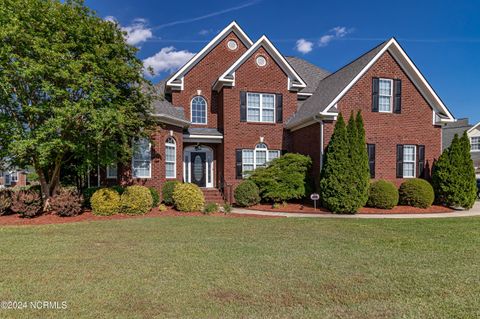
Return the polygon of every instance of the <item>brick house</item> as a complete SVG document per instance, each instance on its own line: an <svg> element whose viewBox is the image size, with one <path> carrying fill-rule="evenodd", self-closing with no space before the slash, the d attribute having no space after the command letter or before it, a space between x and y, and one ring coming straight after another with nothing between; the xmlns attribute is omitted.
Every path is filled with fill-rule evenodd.
<svg viewBox="0 0 480 319"><path fill-rule="evenodd" d="M263 166L286 151L310 155L313 161L312 176L318 181L324 151L333 132L335 122L340 111L347 119L352 111L361 110L364 118L372 178L387 179L399 184L406 178L426 176L434 160L439 157L442 149L442 124L456 120L394 38L386 41L335 72L330 73L302 59L283 56L265 35L254 43L236 22L232 22L181 68L175 74L155 85L165 100L155 102L153 115L158 121L158 128L151 140L137 141L131 165L107 167L101 179L107 183L138 184L160 188L165 181L172 179L197 184L208 192L222 194L227 201L232 199L232 191L244 176L244 172Z"/></svg>

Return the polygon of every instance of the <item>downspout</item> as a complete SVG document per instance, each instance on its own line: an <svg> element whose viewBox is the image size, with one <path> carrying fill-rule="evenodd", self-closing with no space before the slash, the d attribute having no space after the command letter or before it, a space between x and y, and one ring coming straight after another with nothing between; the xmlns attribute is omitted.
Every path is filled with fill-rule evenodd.
<svg viewBox="0 0 480 319"><path fill-rule="evenodd" d="M323 120L319 115L315 115L314 118L314 120L320 124L320 133L319 131L320 137L320 171L323 167L323 163L324 147L324 124Z"/></svg>

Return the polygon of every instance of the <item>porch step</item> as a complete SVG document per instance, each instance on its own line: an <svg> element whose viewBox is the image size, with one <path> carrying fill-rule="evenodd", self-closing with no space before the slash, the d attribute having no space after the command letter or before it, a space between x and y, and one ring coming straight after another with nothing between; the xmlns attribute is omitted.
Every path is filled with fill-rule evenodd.
<svg viewBox="0 0 480 319"><path fill-rule="evenodd" d="M222 195L218 189L214 188L202 188L202 191L205 197L205 202L208 203L213 202L219 204L223 204L224 202Z"/></svg>

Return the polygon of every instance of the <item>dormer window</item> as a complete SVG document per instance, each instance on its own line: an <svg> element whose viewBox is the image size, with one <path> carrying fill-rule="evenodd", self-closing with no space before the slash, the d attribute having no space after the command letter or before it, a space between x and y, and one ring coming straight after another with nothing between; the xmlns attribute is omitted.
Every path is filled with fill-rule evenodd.
<svg viewBox="0 0 480 319"><path fill-rule="evenodd" d="M196 96L192 99L191 104L191 120L192 124L207 124L207 104L205 99L201 96Z"/></svg>

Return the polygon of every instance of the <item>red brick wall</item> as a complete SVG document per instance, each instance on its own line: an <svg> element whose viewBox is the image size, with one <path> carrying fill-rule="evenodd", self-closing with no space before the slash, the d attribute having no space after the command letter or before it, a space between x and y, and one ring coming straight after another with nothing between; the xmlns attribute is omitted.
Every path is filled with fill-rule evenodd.
<svg viewBox="0 0 480 319"><path fill-rule="evenodd" d="M208 111L207 116L207 125L191 125L191 127L209 127L216 128L218 124L218 115L219 109L217 93L212 91L212 86L215 82L247 49L244 45L232 31L228 36L213 49L184 76L184 89L181 91L172 91L172 105L185 107L185 115L188 120L191 118L190 103L193 97L198 95L196 91L201 90L201 95L206 99ZM227 49L227 42L232 39L237 42L238 48L234 51Z"/></svg>
<svg viewBox="0 0 480 319"><path fill-rule="evenodd" d="M127 163L119 164L118 168L120 179L105 179L105 170L102 170L102 184L113 185L119 183L125 186L128 185L142 185L148 187L154 187L160 192L163 185L167 179L165 177L165 141L170 135L170 131L173 131L173 137L176 142L176 152L177 158L176 172L177 180L182 181L183 179L183 129L172 125L160 124L150 138L152 138L152 148L151 152L152 156L151 167L151 178L133 178L131 175L131 163ZM91 182L95 184L96 180Z"/></svg>
<svg viewBox="0 0 480 319"><path fill-rule="evenodd" d="M309 155L312 160L312 164L311 173L314 179L316 185L318 184L320 172L320 147L321 149L320 140L320 132L321 128L319 123L315 123L307 127L291 132L292 146L292 151L297 153Z"/></svg>
<svg viewBox="0 0 480 319"><path fill-rule="evenodd" d="M433 161L441 155L441 127L432 125L432 109L408 77L393 58L390 53L386 52L347 93L337 104L347 122L351 112L361 110L365 124L366 136L367 143L376 144L376 178L390 180L399 185L404 179L396 179L396 144L417 144L426 146L426 162L431 169ZM401 114L371 112L372 98L372 77L396 78L402 80L402 110ZM333 132L334 122L324 124L324 142L326 147Z"/></svg>
<svg viewBox="0 0 480 319"><path fill-rule="evenodd" d="M240 180L236 180L236 167L235 150L239 148L246 148L253 149L256 144L260 142L260 137L264 137L264 143L266 143L269 149L276 150L290 149L289 141L283 123L256 123L240 122L240 92L244 91L283 94L283 117L284 121L290 117L296 111L297 96L295 92L289 92L287 85L288 77L267 52L262 47L242 64L235 72L235 87L226 87L223 89L224 121L224 142L223 146L224 162L224 175L228 184L236 185ZM259 53L263 55L267 58L267 65L264 67L258 67L255 62L256 57Z"/></svg>

